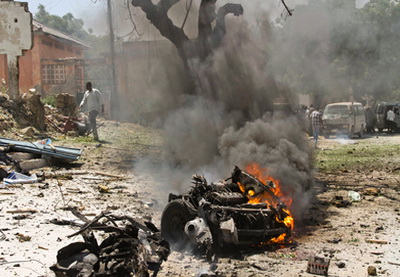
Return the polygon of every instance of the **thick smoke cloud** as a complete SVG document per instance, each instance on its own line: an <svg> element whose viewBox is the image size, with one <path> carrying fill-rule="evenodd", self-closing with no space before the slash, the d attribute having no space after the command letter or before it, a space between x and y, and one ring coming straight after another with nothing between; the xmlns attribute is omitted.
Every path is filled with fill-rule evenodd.
<svg viewBox="0 0 400 277"><path fill-rule="evenodd" d="M166 144L171 162L156 169L147 163L135 165L141 170L152 167L151 172L158 172L166 191L182 193L188 191L191 174L203 174L209 182L219 180L229 176L235 165L244 168L248 163L257 162L264 168L268 168L271 175L283 184L285 192L295 198L293 204L299 212L305 206L313 183L312 152L304 133L304 118L291 112L296 106L296 97L289 90L276 82L269 64L269 41L265 39L272 28L267 21L257 24L248 23L245 19L227 17L228 32L223 44L207 61L191 60L190 65L191 71L197 78L197 93L177 99L178 106L167 115L163 124ZM283 108L274 104L277 100L283 98L290 100Z"/></svg>

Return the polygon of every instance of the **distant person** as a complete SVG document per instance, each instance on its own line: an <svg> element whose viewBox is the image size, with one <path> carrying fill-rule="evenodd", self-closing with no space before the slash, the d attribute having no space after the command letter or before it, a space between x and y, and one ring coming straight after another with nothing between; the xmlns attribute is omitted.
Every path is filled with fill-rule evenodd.
<svg viewBox="0 0 400 277"><path fill-rule="evenodd" d="M369 133L374 133L375 131L376 119L375 115L370 106L366 106L364 107L366 119L366 131Z"/></svg>
<svg viewBox="0 0 400 277"><path fill-rule="evenodd" d="M388 127L388 131L391 132L395 131L395 127L396 127L394 120L395 122L395 114L393 110L394 109L389 109L391 110L388 110L386 118L387 123Z"/></svg>
<svg viewBox="0 0 400 277"><path fill-rule="evenodd" d="M94 88L92 88L92 86L91 82L87 82L86 87L86 91L80 104L79 108L89 113L89 120L90 126L93 132L93 136L96 141L100 141L99 140L97 129L96 119L99 113L104 113L104 106L101 94L99 90Z"/></svg>
<svg viewBox="0 0 400 277"><path fill-rule="evenodd" d="M307 127L309 135L312 136L313 134L312 124L311 115L312 113L315 109L312 103L310 106L310 108L307 108L305 114L308 121L308 125Z"/></svg>
<svg viewBox="0 0 400 277"><path fill-rule="evenodd" d="M311 124L313 133L313 138L315 143L315 147L317 147L318 140L320 129L322 125L322 116L321 112L317 109L313 111L310 116L311 120Z"/></svg>

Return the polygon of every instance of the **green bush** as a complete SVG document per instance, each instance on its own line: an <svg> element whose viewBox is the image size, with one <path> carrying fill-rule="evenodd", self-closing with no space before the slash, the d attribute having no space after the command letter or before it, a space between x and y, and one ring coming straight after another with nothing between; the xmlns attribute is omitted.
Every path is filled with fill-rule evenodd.
<svg viewBox="0 0 400 277"><path fill-rule="evenodd" d="M42 98L41 99L42 103L44 103L46 105L51 105L49 106L55 107L56 101L56 99L54 95L49 95L47 96L46 96Z"/></svg>

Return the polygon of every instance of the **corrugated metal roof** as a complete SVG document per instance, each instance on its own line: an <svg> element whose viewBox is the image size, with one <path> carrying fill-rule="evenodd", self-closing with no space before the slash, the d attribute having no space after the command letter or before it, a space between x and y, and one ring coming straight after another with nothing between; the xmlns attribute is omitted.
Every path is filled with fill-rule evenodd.
<svg viewBox="0 0 400 277"><path fill-rule="evenodd" d="M82 46L86 48L91 48L90 46L79 40L68 35L50 27L45 25L42 23L34 19L33 20L32 22L33 26L33 31L36 32L42 32L48 34L57 38L69 41Z"/></svg>

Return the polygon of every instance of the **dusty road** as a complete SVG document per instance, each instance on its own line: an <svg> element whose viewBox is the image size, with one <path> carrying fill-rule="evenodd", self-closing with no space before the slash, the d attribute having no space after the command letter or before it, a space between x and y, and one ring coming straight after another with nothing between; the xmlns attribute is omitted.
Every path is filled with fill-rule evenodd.
<svg viewBox="0 0 400 277"><path fill-rule="evenodd" d="M400 196L399 175L385 171L349 171L344 170L329 174L316 173L316 192L311 208L303 222L297 222L293 238L294 244L290 247L254 252L240 252L220 257L210 264L201 257L196 257L186 253L173 252L164 264L159 276L199 276L204 273L227 277L236 276L313 276L306 272L308 257L316 255L330 259L329 276L368 276L368 267L375 268L378 276L400 276ZM70 178L59 182L48 174L44 183L9 186L0 190L0 215L1 219L0 248L0 276L55 276L48 268L55 262L57 250L73 241L81 241L80 235L69 240L66 236L75 232L77 227L53 225L51 219L74 218L71 213L60 209L65 206L75 206L80 208L84 214L90 217L107 209L117 213L125 213L137 218L152 218L157 225L167 197L167 191L160 190L160 186L150 176L146 176L125 168L116 169L105 163L106 155L99 154L95 145L85 146L84 167L77 171L69 171ZM359 143L359 140L322 140L317 151L325 151L351 143ZM372 136L361 141L368 144L399 143L400 136ZM352 202L348 195L349 191L356 191L362 196L360 201ZM121 179L99 175L98 171L121 175L127 178ZM109 189L109 193L103 193L98 187L106 185ZM388 159L397 161L388 154Z"/></svg>

